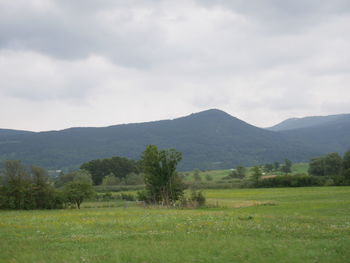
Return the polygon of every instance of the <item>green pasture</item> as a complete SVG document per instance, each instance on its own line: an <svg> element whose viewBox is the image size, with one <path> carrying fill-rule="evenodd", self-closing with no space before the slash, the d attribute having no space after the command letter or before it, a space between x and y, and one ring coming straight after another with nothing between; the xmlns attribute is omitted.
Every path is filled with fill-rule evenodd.
<svg viewBox="0 0 350 263"><path fill-rule="evenodd" d="M216 170L202 171L198 171L199 176L201 177L201 181L205 182L207 181L206 176L208 175L212 177L212 181L218 181L227 176L231 173L231 170L227 169L229 170ZM292 166L292 174L300 174L304 173L307 174L308 172L309 164L307 163L294 163ZM190 171L192 172L181 172L184 176L183 178L185 182L193 182L194 180L194 171ZM247 167L247 176L250 176L251 173L250 170L251 167ZM273 172L270 174L282 174L284 173L278 172Z"/></svg>
<svg viewBox="0 0 350 263"><path fill-rule="evenodd" d="M309 164L310 163L297 163L292 165L292 173L295 174L301 174L303 173L308 174Z"/></svg>
<svg viewBox="0 0 350 263"><path fill-rule="evenodd" d="M221 179L224 177L229 175L231 171L232 170L210 170L208 171L198 171L198 173L202 181L207 181L206 176L209 175L212 177L213 181L216 181ZM181 174L185 175L184 176L183 178L185 182L191 182L195 181L194 176L195 171L190 171L192 172L182 172Z"/></svg>
<svg viewBox="0 0 350 263"><path fill-rule="evenodd" d="M131 202L126 205L123 201L107 202L85 203L82 210L73 209L41 211L0 211L0 262L108 262L119 263L211 262L349 262L350 254L350 187L312 187L306 188L240 189L218 190L204 190L210 207L201 209L174 209L147 207Z"/></svg>

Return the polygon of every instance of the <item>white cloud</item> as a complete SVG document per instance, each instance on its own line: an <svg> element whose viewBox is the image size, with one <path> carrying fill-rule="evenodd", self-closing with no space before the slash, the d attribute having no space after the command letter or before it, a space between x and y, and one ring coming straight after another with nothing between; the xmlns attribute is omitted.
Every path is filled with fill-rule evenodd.
<svg viewBox="0 0 350 263"><path fill-rule="evenodd" d="M349 1L295 1L291 2L271 1L217 1L169 1L163 0L145 1L78 1L4 0L0 4L0 111L8 113L0 121L0 127L17 128L36 130L56 129L73 126L99 126L119 123L171 118L210 108L220 108L237 117L259 126L268 126L289 117L350 112L347 103L350 99L349 82L350 38L347 33L350 29Z"/></svg>

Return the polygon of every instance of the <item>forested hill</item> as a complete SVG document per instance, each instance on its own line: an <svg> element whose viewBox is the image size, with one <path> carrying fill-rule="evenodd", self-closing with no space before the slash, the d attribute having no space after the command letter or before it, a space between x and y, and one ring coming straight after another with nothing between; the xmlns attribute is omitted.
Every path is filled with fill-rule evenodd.
<svg viewBox="0 0 350 263"><path fill-rule="evenodd" d="M24 134L33 133L29 131L18 130L4 129L0 129L0 137L3 136L13 135Z"/></svg>
<svg viewBox="0 0 350 263"><path fill-rule="evenodd" d="M179 169L188 170L196 168L205 169L230 168L239 165L250 165L275 161L283 161L285 157L295 161L306 161L310 158L324 153L323 149L316 148L293 134L287 134L254 127L220 110L208 110L177 119L143 123L118 125L100 128L73 128L59 131L39 132L23 132L2 134L0 129L0 160L13 159L19 159L28 164L40 165L50 169L54 169L78 167L81 163L94 159L116 156L122 156L135 159L139 158L141 153L147 145L154 144L161 148L175 148L183 153L183 159Z"/></svg>
<svg viewBox="0 0 350 263"><path fill-rule="evenodd" d="M276 126L272 127L275 130L280 130L279 133L292 137L301 142L309 148L313 148L316 151L325 153L334 152L343 153L350 149L350 114L342 114L340 115L333 115L321 117L307 117L305 118L288 120Z"/></svg>
<svg viewBox="0 0 350 263"><path fill-rule="evenodd" d="M291 118L284 121L272 127L268 128L268 130L277 131L284 131L297 129L310 128L321 128L327 126L332 127L346 123L350 123L350 114L338 114L340 115L318 116L313 116L301 118Z"/></svg>

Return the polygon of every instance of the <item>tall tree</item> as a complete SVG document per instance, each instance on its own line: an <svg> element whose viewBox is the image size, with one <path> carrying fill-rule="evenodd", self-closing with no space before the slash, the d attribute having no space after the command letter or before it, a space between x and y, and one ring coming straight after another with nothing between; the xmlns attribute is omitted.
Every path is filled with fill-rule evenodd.
<svg viewBox="0 0 350 263"><path fill-rule="evenodd" d="M32 184L31 186L33 202L35 203L35 207L38 208L45 208L47 202L50 198L49 196L53 190L49 184L48 182L48 178L46 170L40 167L33 166L31 169L31 178Z"/></svg>
<svg viewBox="0 0 350 263"><path fill-rule="evenodd" d="M9 208L22 209L26 208L26 198L30 182L29 181L29 177L28 173L27 173L19 160L9 160L4 162L4 180L6 188L7 203Z"/></svg>
<svg viewBox="0 0 350 263"><path fill-rule="evenodd" d="M316 176L323 176L325 175L324 166L324 158L322 157L318 157L310 160L309 165L308 173L311 175Z"/></svg>
<svg viewBox="0 0 350 263"><path fill-rule="evenodd" d="M0 207L8 209L44 209L61 208L63 204L63 201L60 195L48 182L47 172L43 169L39 167L32 167L31 170L25 168L20 161L13 160L4 162L3 185L0 189Z"/></svg>
<svg viewBox="0 0 350 263"><path fill-rule="evenodd" d="M310 163L309 164L309 169L308 171L310 175L319 176L333 176L340 175L342 170L343 162L342 158L341 157L338 153L331 153L324 156L319 157L311 159Z"/></svg>
<svg viewBox="0 0 350 263"><path fill-rule="evenodd" d="M155 203L160 203L168 205L177 200L183 195L183 190L184 188L180 178L176 170L177 164L182 160L182 154L174 149L158 150L157 146L153 145L149 145L143 153L142 157L142 161L145 179L146 188L146 192L148 200Z"/></svg>
<svg viewBox="0 0 350 263"><path fill-rule="evenodd" d="M257 184L262 175L262 173L260 167L256 166L252 167L251 170L252 174L251 175L253 180L255 184Z"/></svg>
<svg viewBox="0 0 350 263"><path fill-rule="evenodd" d="M281 167L281 171L287 174L292 172L291 167L292 167L292 163L289 159L285 159L285 162L283 166Z"/></svg>
<svg viewBox="0 0 350 263"><path fill-rule="evenodd" d="M342 172L343 176L347 177L350 181L350 150L348 151L344 154L342 168Z"/></svg>
<svg viewBox="0 0 350 263"><path fill-rule="evenodd" d="M82 170L80 171L74 172L74 176L73 180L69 182L64 185L64 193L67 200L69 202L76 205L78 209L80 209L80 205L85 199L90 197L94 195L94 188L93 190L91 175L86 171Z"/></svg>
<svg viewBox="0 0 350 263"><path fill-rule="evenodd" d="M342 168L343 161L341 156L337 153L330 153L324 157L324 171L325 175L329 176L333 176L340 175Z"/></svg>
<svg viewBox="0 0 350 263"><path fill-rule="evenodd" d="M130 173L137 173L141 172L139 163L137 161L133 160L123 157L112 157L112 158L92 160L81 165L81 169L89 171L92 176L92 181L93 179L94 184L98 185L102 183L104 177L113 174L120 179L124 178Z"/></svg>

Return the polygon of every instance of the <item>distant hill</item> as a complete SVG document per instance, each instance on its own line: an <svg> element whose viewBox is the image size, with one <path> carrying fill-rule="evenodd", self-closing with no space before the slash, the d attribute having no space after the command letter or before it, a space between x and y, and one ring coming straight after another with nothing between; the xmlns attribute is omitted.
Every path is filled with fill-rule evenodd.
<svg viewBox="0 0 350 263"><path fill-rule="evenodd" d="M4 129L0 129L0 136L15 135L22 134L24 134L33 133L29 131L18 130Z"/></svg>
<svg viewBox="0 0 350 263"><path fill-rule="evenodd" d="M350 149L350 114L343 114L339 115L322 116L312 117L308 117L297 119L289 119L269 129L272 130L279 131L279 133L292 137L301 142L306 146L313 149L318 152L324 153L335 152L343 153Z"/></svg>
<svg viewBox="0 0 350 263"><path fill-rule="evenodd" d="M321 126L335 126L344 123L349 123L350 121L350 114L341 114L337 115L321 116L316 116L300 118L291 118L284 121L272 127L266 129L273 131L283 131L296 129L309 128L313 128Z"/></svg>
<svg viewBox="0 0 350 263"><path fill-rule="evenodd" d="M183 160L180 166L181 170L231 168L237 165L252 165L275 161L283 161L285 157L295 161L306 161L322 152L299 140L293 135L258 128L236 118L222 111L214 109L171 120L165 120L153 122L120 125L98 128L73 128L59 131L39 132L8 132L0 133L0 160L19 159L28 164L40 165L50 169L74 168L87 161L98 158L104 158L114 156L122 156L137 159L148 144L154 144L161 148L175 148L183 153Z"/></svg>

